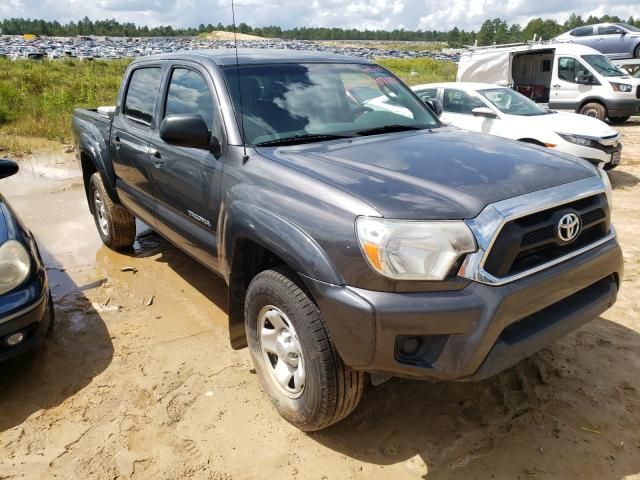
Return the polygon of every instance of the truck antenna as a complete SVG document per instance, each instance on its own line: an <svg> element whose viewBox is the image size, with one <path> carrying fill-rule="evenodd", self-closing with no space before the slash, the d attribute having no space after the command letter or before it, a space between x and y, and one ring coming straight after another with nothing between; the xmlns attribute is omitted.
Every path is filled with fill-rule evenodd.
<svg viewBox="0 0 640 480"><path fill-rule="evenodd" d="M232 12L232 19L234 39L235 52L236 66L236 72L238 89L239 107L241 130L242 143L243 149L243 162L247 161L249 157L248 157L245 139L244 119L243 110L242 91L240 81L239 65L238 48L237 35L236 30L237 32L235 17L235 9L234 0L231 0Z"/></svg>

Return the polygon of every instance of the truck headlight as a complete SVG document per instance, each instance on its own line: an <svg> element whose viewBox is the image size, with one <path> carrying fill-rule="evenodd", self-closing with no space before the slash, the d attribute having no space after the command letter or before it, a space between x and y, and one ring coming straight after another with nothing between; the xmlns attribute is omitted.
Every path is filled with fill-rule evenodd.
<svg viewBox="0 0 640 480"><path fill-rule="evenodd" d="M29 275L31 267L31 262L30 255L22 244L14 240L9 240L0 246L0 295L12 290L17 287L25 281Z"/></svg>
<svg viewBox="0 0 640 480"><path fill-rule="evenodd" d="M566 141L580 146L588 147L592 147L594 142L592 138L576 135L559 133L557 132L558 135Z"/></svg>
<svg viewBox="0 0 640 480"><path fill-rule="evenodd" d="M633 91L633 86L628 84L614 82L610 82L611 85L614 91L622 92L625 93L629 93Z"/></svg>
<svg viewBox="0 0 640 480"><path fill-rule="evenodd" d="M475 239L469 227L462 221L416 221L394 220L372 217L359 217L356 222L356 232L361 249L370 266L380 274L397 280L444 280L461 255L477 251Z"/></svg>

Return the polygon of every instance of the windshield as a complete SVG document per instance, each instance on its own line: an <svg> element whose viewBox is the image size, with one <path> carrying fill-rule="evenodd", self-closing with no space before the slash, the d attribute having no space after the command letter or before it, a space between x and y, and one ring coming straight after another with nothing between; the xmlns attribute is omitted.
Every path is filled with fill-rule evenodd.
<svg viewBox="0 0 640 480"><path fill-rule="evenodd" d="M640 32L640 29L634 26L628 24L622 23L617 23L615 24L631 32Z"/></svg>
<svg viewBox="0 0 640 480"><path fill-rule="evenodd" d="M524 116L529 116L544 115L548 112L526 97L508 88L493 88L481 90L478 92L502 112L506 114Z"/></svg>
<svg viewBox="0 0 640 480"><path fill-rule="evenodd" d="M273 144L286 140L310 141L338 137L437 127L441 124L425 105L417 99L407 87L381 66L366 64L315 64L282 64L254 65L225 68L224 72L236 113L242 112L245 142L250 145ZM242 91L238 92L238 79Z"/></svg>
<svg viewBox="0 0 640 480"><path fill-rule="evenodd" d="M603 55L583 55L582 58L600 74L606 77L613 77L626 76L626 74L613 64L610 61L610 60Z"/></svg>

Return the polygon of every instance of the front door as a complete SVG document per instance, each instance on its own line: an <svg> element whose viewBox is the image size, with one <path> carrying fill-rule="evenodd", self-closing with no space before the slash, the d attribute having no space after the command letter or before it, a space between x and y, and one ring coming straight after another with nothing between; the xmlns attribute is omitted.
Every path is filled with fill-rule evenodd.
<svg viewBox="0 0 640 480"><path fill-rule="evenodd" d="M150 140L150 154L154 159L153 176L157 199L156 214L159 230L170 240L210 267L217 269L217 221L220 205L220 186L222 171L222 161L210 150L180 147L163 142L156 128ZM216 138L219 142L223 142L222 123L215 107L213 86L206 72L190 66L174 65L170 72L161 110L162 118L178 114L198 114L204 119L211 136Z"/></svg>
<svg viewBox="0 0 640 480"><path fill-rule="evenodd" d="M473 109L481 107L489 108L481 99L470 93L459 89L451 88L445 88L443 92L443 112L440 118L444 122L463 129L476 132L491 133L495 119L482 116L477 116L473 115Z"/></svg>
<svg viewBox="0 0 640 480"><path fill-rule="evenodd" d="M557 69L553 77L549 106L554 109L575 111L581 99L594 87L591 85L578 84L577 80L580 75L591 74L590 70L578 59L571 57L561 57L557 57Z"/></svg>
<svg viewBox="0 0 640 480"><path fill-rule="evenodd" d="M623 56L629 49L626 41L628 37L625 30L616 25L598 26L598 34L596 37L597 42L595 48L605 55L614 57L619 56Z"/></svg>

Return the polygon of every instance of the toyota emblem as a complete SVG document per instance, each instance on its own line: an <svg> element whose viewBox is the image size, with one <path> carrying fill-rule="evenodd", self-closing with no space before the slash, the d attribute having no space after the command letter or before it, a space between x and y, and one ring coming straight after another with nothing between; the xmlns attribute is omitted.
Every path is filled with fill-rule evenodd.
<svg viewBox="0 0 640 480"><path fill-rule="evenodd" d="M558 223L557 228L557 233L560 240L564 242L570 242L574 240L579 234L581 229L581 222L579 217L574 213L569 213L562 216Z"/></svg>

